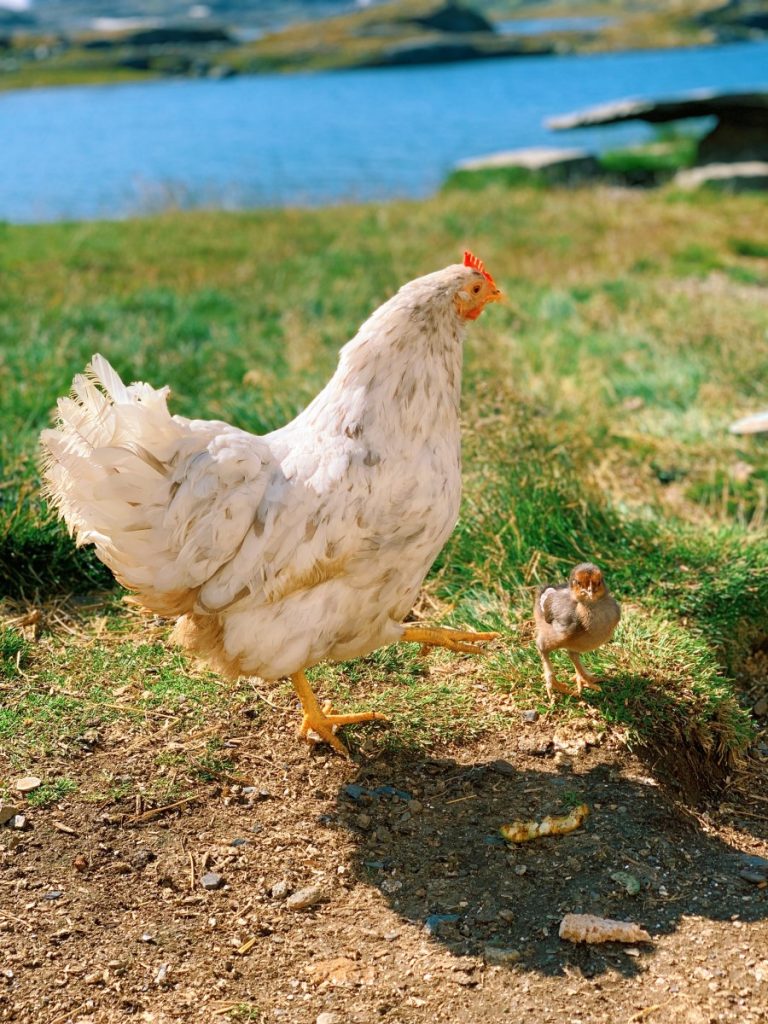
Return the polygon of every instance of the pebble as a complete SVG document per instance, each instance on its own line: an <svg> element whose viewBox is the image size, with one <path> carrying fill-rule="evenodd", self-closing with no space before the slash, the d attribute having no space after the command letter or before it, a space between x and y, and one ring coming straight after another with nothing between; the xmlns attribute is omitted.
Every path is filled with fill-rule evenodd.
<svg viewBox="0 0 768 1024"><path fill-rule="evenodd" d="M17 814L11 819L10 823L11 827L17 830L25 830L27 827L27 819L25 815L21 814Z"/></svg>
<svg viewBox="0 0 768 1024"><path fill-rule="evenodd" d="M426 918L424 927L426 932L430 935L435 936L440 935L445 929L455 925L459 918L459 914L433 914Z"/></svg>
<svg viewBox="0 0 768 1024"><path fill-rule="evenodd" d="M209 872L201 877L201 883L204 888L209 891L214 891L220 889L224 884L224 880L222 876L214 872Z"/></svg>
<svg viewBox="0 0 768 1024"><path fill-rule="evenodd" d="M145 931L140 937L139 941L143 943L151 944L155 944L156 941L153 935Z"/></svg>
<svg viewBox="0 0 768 1024"><path fill-rule="evenodd" d="M323 899L323 893L319 886L315 885L311 885L292 894L286 901L287 908L291 910L302 910L311 907Z"/></svg>
<svg viewBox="0 0 768 1024"><path fill-rule="evenodd" d="M522 735L517 741L517 750L522 753L537 756L544 756L551 750L552 744L552 738ZM493 769L498 770L495 765Z"/></svg>
<svg viewBox="0 0 768 1024"><path fill-rule="evenodd" d="M229 845L233 847L238 847L246 845L250 845L250 841L248 839L240 838L236 838L231 841Z"/></svg>
<svg viewBox="0 0 768 1024"><path fill-rule="evenodd" d="M35 776L28 776L16 780L13 785L13 787L17 792L24 793L33 791L42 785L41 779Z"/></svg>
<svg viewBox="0 0 768 1024"><path fill-rule="evenodd" d="M383 881L379 887L384 894L391 895L399 891L403 888L403 882L399 880L390 878Z"/></svg>
<svg viewBox="0 0 768 1024"><path fill-rule="evenodd" d="M757 884L768 881L768 859L755 855L742 854L739 859L743 869L739 873L740 877L746 880Z"/></svg>
<svg viewBox="0 0 768 1024"><path fill-rule="evenodd" d="M756 717L762 717L768 715L768 695L765 695L756 702L752 709L753 713Z"/></svg>
<svg viewBox="0 0 768 1024"><path fill-rule="evenodd" d="M270 895L275 899L284 899L288 896L290 889L287 881L281 880L271 886Z"/></svg>
<svg viewBox="0 0 768 1024"><path fill-rule="evenodd" d="M151 849L139 847L132 854L130 860L134 867L140 869L144 868L152 861L156 859L156 855Z"/></svg>
<svg viewBox="0 0 768 1024"><path fill-rule="evenodd" d="M523 722L528 723L534 723L538 721L539 717L539 713L535 710L525 710L521 715Z"/></svg>
<svg viewBox="0 0 768 1024"><path fill-rule="evenodd" d="M321 1012L316 1019L316 1024L338 1024L339 1019L337 1014L330 1012Z"/></svg>
<svg viewBox="0 0 768 1024"><path fill-rule="evenodd" d="M416 800L411 800L408 804L408 811L413 815L420 814L423 810L423 805L420 801Z"/></svg>
<svg viewBox="0 0 768 1024"><path fill-rule="evenodd" d="M63 896L63 891L59 890L53 890L44 894L42 898L45 900L57 900Z"/></svg>
<svg viewBox="0 0 768 1024"><path fill-rule="evenodd" d="M639 894L641 887L641 883L637 878L628 872L621 871L617 871L609 875L611 879L622 886L626 891L628 895L633 896Z"/></svg>
<svg viewBox="0 0 768 1024"><path fill-rule="evenodd" d="M768 873L764 873L756 870L746 868L739 871L739 877L754 884L763 884L768 881Z"/></svg>
<svg viewBox="0 0 768 1024"><path fill-rule="evenodd" d="M484 950L484 958L487 964L492 965L499 965L517 962L522 958L522 954L516 949L486 946Z"/></svg>
<svg viewBox="0 0 768 1024"><path fill-rule="evenodd" d="M0 826L7 824L19 814L18 809L10 805L0 806Z"/></svg>

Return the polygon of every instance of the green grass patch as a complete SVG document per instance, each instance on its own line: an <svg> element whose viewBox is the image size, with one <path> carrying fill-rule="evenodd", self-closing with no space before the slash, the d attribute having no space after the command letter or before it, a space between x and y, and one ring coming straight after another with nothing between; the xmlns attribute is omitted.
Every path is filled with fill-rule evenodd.
<svg viewBox="0 0 768 1024"><path fill-rule="evenodd" d="M730 436L726 427L739 415L768 404L768 308L742 275L758 272L762 200L751 196L697 197L695 208L665 193L621 195L595 187L566 191L489 184L477 195L450 189L431 201L308 211L167 215L145 221L2 228L4 289L0 304L0 462L0 586L6 596L44 603L63 591L83 594L109 584L111 578L87 551L78 551L40 499L35 446L54 404L94 351L102 351L126 378L171 385L175 413L221 418L262 433L288 420L311 399L333 370L338 349L364 319L404 281L458 259L465 245L480 253L508 294L509 304L492 308L467 335L464 392L464 499L459 525L434 568L429 585L451 624L500 629L507 638L479 660L436 652L423 659L413 645L391 648L344 666L318 666L312 678L340 709L372 707L387 714L392 723L376 732L376 743L419 749L506 726L487 694L519 707L544 706L543 679L528 625L535 583L563 578L575 562L590 558L602 565L626 615L616 642L588 659L607 683L589 702L636 747L690 748L701 765L723 766L742 749L750 730L735 682L752 648L764 640L768 609L768 554L764 520L768 451L756 439ZM0 633L1 745L15 766L28 765L30 752L77 751L81 734L169 722L180 735L201 721L211 704L255 703L248 687L230 687L166 646L164 627L135 631L118 601L83 616L76 638L52 629L30 646L12 629ZM184 759L186 778L214 778L229 769L230 752L206 747ZM562 705L577 715L584 706L565 698Z"/></svg>

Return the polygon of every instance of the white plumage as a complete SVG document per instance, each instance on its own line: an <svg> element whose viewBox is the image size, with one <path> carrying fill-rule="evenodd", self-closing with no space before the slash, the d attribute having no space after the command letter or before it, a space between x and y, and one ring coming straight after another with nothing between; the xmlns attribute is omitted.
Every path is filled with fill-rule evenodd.
<svg viewBox="0 0 768 1024"><path fill-rule="evenodd" d="M104 357L95 354L85 376L75 377L72 397L59 400L57 426L42 435L47 493L80 544L93 544L100 559L154 612L179 617L174 638L224 672L274 679L295 674L321 661L354 658L403 637L402 618L409 612L428 569L457 522L460 496L459 410L463 327L500 294L477 260L416 279L377 310L341 352L338 367L328 385L294 421L261 438L219 421L191 420L168 413L168 391L137 382L126 387Z"/></svg>

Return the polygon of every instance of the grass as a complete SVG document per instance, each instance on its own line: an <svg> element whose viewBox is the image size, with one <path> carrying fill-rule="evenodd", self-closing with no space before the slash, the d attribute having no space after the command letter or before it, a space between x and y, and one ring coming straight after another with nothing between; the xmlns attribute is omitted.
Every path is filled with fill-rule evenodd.
<svg viewBox="0 0 768 1024"><path fill-rule="evenodd" d="M0 257L5 285L0 301L0 461L0 572L8 620L28 601L49 610L37 640L26 639L12 626L0 632L0 743L11 767L28 767L33 757L81 749L84 734L165 726L180 740L201 727L211 706L243 708L255 702L251 686L227 686L165 645L166 625L142 620L116 596L72 605L59 596L103 589L110 579L86 552L78 552L38 498L36 439L56 400L94 351L101 350L126 377L171 384L179 414L226 418L258 433L277 426L301 409L332 372L338 349L367 315L405 280L454 261L467 244L480 254L508 292L509 305L494 307L470 330L464 392L464 501L460 523L433 570L428 589L447 621L502 630L508 638L482 659L457 659L443 652L422 659L414 645L386 649L351 664L315 668L313 678L341 707L370 706L387 712L393 724L376 734L381 745L423 748L506 726L510 709L544 705L542 677L529 626L532 586L561 576L585 557L601 563L626 612L616 641L588 659L609 681L589 710L639 748L652 746L656 760L672 752L693 778L725 769L750 738L750 723L738 700L749 654L764 638L768 611L767 452L760 439L729 436L730 421L768 404L768 309L759 283L768 277L759 197L620 193L594 188L570 192L489 185L481 191L452 190L428 202L312 211L171 214L143 221L0 228ZM177 793L176 769L187 779L207 779L230 770L229 752L206 742L178 766L157 765L158 783ZM289 689L276 687L266 699L282 710L290 707ZM586 705L564 698L568 713L584 714Z"/></svg>

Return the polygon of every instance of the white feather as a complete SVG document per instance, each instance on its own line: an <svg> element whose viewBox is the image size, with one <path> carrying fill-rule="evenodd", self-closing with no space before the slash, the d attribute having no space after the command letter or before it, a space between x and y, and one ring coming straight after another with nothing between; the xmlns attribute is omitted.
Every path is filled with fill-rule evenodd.
<svg viewBox="0 0 768 1024"><path fill-rule="evenodd" d="M208 655L247 673L275 679L323 660L354 657L397 639L425 575L456 522L460 497L459 411L462 327L452 297L476 272L457 266L410 283L373 315L341 353L337 372L308 408L286 427L259 438L222 422L184 419L167 412L168 391L140 383L126 386L102 355L94 355L85 377L75 378L72 398L60 401L57 427L42 434L48 495L80 543L93 543L100 558L153 609L191 614L190 624L215 623L219 647Z"/></svg>

